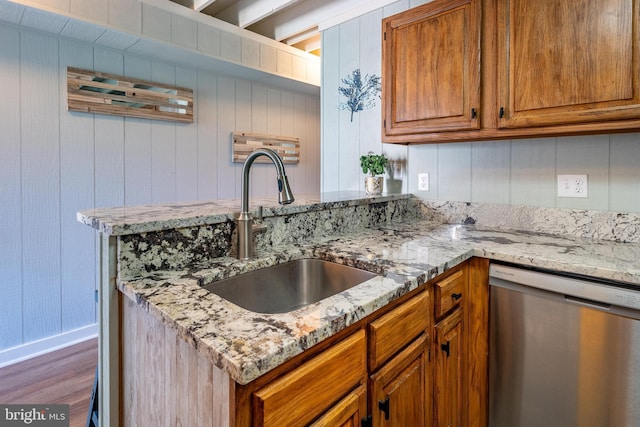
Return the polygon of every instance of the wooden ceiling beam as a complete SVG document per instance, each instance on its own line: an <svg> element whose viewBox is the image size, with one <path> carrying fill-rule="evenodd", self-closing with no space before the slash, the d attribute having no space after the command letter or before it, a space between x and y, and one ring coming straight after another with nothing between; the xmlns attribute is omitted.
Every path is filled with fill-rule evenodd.
<svg viewBox="0 0 640 427"><path fill-rule="evenodd" d="M284 9L297 3L302 0L239 0L234 2L228 7L217 14L216 17L225 21L229 22L242 28L246 28L279 12Z"/></svg>
<svg viewBox="0 0 640 427"><path fill-rule="evenodd" d="M214 3L217 0L194 0L193 3L193 9L196 11L200 12L207 7Z"/></svg>

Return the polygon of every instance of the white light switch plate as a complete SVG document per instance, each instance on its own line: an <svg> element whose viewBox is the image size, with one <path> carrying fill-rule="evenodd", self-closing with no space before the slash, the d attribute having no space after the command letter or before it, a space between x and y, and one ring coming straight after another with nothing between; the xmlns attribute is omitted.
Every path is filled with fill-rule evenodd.
<svg viewBox="0 0 640 427"><path fill-rule="evenodd" d="M587 175L562 175L557 175L558 191L558 197L579 198L588 198L588 184Z"/></svg>

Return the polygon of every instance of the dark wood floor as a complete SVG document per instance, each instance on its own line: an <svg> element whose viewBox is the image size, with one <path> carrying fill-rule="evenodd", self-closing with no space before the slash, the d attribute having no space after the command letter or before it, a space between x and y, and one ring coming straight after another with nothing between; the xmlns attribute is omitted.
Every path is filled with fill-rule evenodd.
<svg viewBox="0 0 640 427"><path fill-rule="evenodd" d="M97 339L92 339L66 348L0 369L0 404L70 404L70 427L86 426L86 420L97 363L98 351Z"/></svg>

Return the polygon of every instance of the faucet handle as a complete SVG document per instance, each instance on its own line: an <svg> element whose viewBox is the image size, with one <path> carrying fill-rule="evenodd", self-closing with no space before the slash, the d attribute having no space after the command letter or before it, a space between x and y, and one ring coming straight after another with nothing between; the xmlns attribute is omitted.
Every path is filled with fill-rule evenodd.
<svg viewBox="0 0 640 427"><path fill-rule="evenodd" d="M263 207L259 205L258 210L257 217L252 225L252 231L253 235L261 234L267 231L267 225L263 223Z"/></svg>

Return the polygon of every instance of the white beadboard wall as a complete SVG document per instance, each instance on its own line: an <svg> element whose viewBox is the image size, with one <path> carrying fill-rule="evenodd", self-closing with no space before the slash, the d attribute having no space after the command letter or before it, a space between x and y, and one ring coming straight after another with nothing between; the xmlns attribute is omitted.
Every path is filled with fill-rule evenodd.
<svg viewBox="0 0 640 427"><path fill-rule="evenodd" d="M231 162L231 132L238 131L298 136L301 141L301 164L286 166L294 193L318 193L320 189L320 100L318 95L297 92L153 59L96 44L78 41L0 22L0 79L4 92L0 104L0 304L0 352L84 328L97 322L94 292L96 285L97 244L93 229L76 222L76 211L96 207L239 198L241 165ZM66 66L79 67L193 88L195 96L195 122L188 124L72 112L66 110ZM252 174L252 192L254 196L276 195L275 169L269 164L255 164Z"/></svg>
<svg viewBox="0 0 640 427"><path fill-rule="evenodd" d="M355 114L353 123L349 122L348 112L338 110L340 80L358 67L365 73L380 75L381 18L391 15L428 2L403 0L323 31L322 130L322 188L326 190L363 190L363 174L358 168L358 156L370 150L388 152L391 157L406 156L407 166L403 189L426 199L612 211L640 213L640 133L610 134L584 136L438 144L403 147L380 143L381 114L379 104L375 109ZM588 174L589 198L557 198L556 174ZM430 191L417 191L417 173L430 173Z"/></svg>
<svg viewBox="0 0 640 427"><path fill-rule="evenodd" d="M405 161L405 166L399 174L403 181L403 191L407 192L406 163L408 156L407 147L382 144L380 132L381 120L381 103L377 101L375 107L358 112L353 115L353 122L350 121L350 111L338 109L339 102L346 100L338 93L338 87L342 85L342 80L350 75L354 69L359 68L363 76L367 74L381 76L381 20L385 17L425 3L425 0L402 0L322 31L322 108L322 191L363 191L365 176L360 168L359 157L371 151L377 153L384 152L391 159Z"/></svg>

